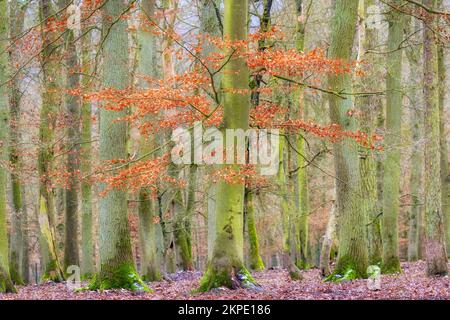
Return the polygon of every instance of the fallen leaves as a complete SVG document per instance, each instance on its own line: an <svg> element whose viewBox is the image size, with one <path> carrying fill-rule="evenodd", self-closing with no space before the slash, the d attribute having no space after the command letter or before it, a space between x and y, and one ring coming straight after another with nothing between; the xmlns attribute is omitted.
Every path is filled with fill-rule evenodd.
<svg viewBox="0 0 450 320"><path fill-rule="evenodd" d="M357 280L339 283L323 282L318 268L303 272L304 280L295 282L290 280L287 271L279 269L268 270L263 272L254 273L254 277L264 290L257 292L243 289L235 290L220 288L207 293L195 294L191 292L198 287L201 272L180 272L166 277L163 281L150 283L154 293L141 293L137 294L126 290L88 291L76 293L70 290L65 284L47 283L41 285L19 286L19 294L0 294L0 300L120 300L260 300L379 300L393 299L397 300L410 299L416 300L425 299L450 300L450 277L429 278L425 276L426 263L422 261L415 263L402 263L403 274L383 275L381 282L381 291L372 291L368 289L366 280Z"/></svg>

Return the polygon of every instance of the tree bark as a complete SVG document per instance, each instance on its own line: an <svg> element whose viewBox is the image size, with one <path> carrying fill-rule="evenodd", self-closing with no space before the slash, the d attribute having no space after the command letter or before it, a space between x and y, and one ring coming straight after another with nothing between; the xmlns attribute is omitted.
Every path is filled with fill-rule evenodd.
<svg viewBox="0 0 450 320"><path fill-rule="evenodd" d="M336 237L336 204L334 199L332 205L329 215L326 230L322 244L319 267L322 275L326 277L331 275L331 269L330 262L331 250L335 241Z"/></svg>
<svg viewBox="0 0 450 320"><path fill-rule="evenodd" d="M66 168L69 176L65 199L65 217L64 266L65 270L71 265L80 266L79 252L78 231L78 216L80 183L79 179L80 161L80 153L81 133L80 129L81 111L81 101L78 95L65 94L68 124L67 133L68 152ZM66 58L67 90L77 90L80 85L80 74L76 71L80 69L79 58L77 52L77 47L75 42L76 36L74 31L67 29L65 54ZM68 6L71 1L65 0L63 6Z"/></svg>
<svg viewBox="0 0 450 320"><path fill-rule="evenodd" d="M25 262L28 260L28 243L25 238L25 232L27 225L26 212L24 209L23 189L19 175L22 163L18 146L21 140L20 129L20 103L21 99L20 84L21 76L18 76L11 80L10 107L10 119L9 123L10 133L9 139L10 143L9 154L9 158L12 169L10 179L12 198L11 229L10 236L10 249L9 253L10 261L10 272L13 282L17 284L23 284L28 277L23 270L28 268ZM13 39L22 32L24 24L25 10L19 7L15 2L11 2L10 7L10 38ZM17 68L14 63L19 59L19 50L12 39L11 44L9 67L10 66L11 72L17 72Z"/></svg>
<svg viewBox="0 0 450 320"><path fill-rule="evenodd" d="M345 139L334 144L334 163L337 181L336 185L337 189L339 246L338 260L334 274L341 276L350 273L352 278L361 278L366 277L366 271L368 264L368 255L366 233L367 216L361 205L361 186L357 143L350 139ZM337 0L335 4L335 10L332 22L331 41L329 52L329 57L333 59L341 59L345 62L350 62L351 57L357 19L358 1L350 0ZM352 98L343 99L330 94L329 98L331 122L340 125L343 130L353 131L357 128L356 119L348 112L354 108ZM329 75L329 87L336 92L352 92L351 74Z"/></svg>
<svg viewBox="0 0 450 320"><path fill-rule="evenodd" d="M293 188L295 200L294 201L298 217L296 223L296 233L294 236L298 237L298 248L296 254L296 264L299 269L306 269L308 266L307 258L308 254L309 230L308 224L309 210L308 175L307 164L304 158L306 154L305 143L305 139L301 135L293 134L290 138L296 147L296 151L291 153L292 163L291 170L294 172L289 174L291 184ZM306 18L304 10L304 0L296 0L296 6L297 22L295 40L296 46L296 50L300 51L304 51L305 35L305 24ZM293 117L297 119L305 119L306 108L303 88L299 87L294 93L293 113Z"/></svg>
<svg viewBox="0 0 450 320"><path fill-rule="evenodd" d="M14 292L16 291L10 276L8 250L7 222L6 219L6 189L7 179L6 168L0 163L0 293L7 292ZM4 83L8 78L8 60L7 51L8 43L7 39L9 38L8 31L8 26L9 20L7 16L7 1L1 1L0 4L0 83ZM0 161L7 161L7 150L8 146L7 142L8 128L8 94L4 86L0 86Z"/></svg>
<svg viewBox="0 0 450 320"><path fill-rule="evenodd" d="M397 11L393 9L388 14L389 30L387 48L388 52L387 57L386 98L386 132L385 136L386 156L383 181L383 199L382 234L383 251L382 260L382 273L395 273L401 271L398 249L398 217L400 194L400 158L401 136L402 100L401 84L402 76L402 51L400 47L403 40L403 15ZM402 1L396 0L394 4L399 5Z"/></svg>
<svg viewBox="0 0 450 320"><path fill-rule="evenodd" d="M139 205L138 209L139 221L139 234L141 254L141 272L144 279L148 281L157 281L161 280L161 263L157 248L157 228L161 226L154 220L157 215L155 203L151 198L151 190L147 188L141 188L139 195ZM142 13L141 22L142 26L138 33L139 56L138 65L138 73L144 75L151 77L156 77L157 73L156 66L157 62L156 57L156 39L148 29L146 22L154 18L155 4L155 0L146 0L141 3ZM141 137L140 153L144 154L154 149L154 141L155 137Z"/></svg>
<svg viewBox="0 0 450 320"><path fill-rule="evenodd" d="M46 256L44 268L43 280L62 281L64 278L64 273L60 264L58 256L58 249L56 241L55 220L55 203L53 186L50 176L53 164L54 152L53 148L54 142L54 132L56 125L56 113L61 103L61 97L59 91L58 77L57 76L60 72L58 64L53 60L56 47L55 39L56 35L54 31L43 29L42 33L43 45L43 49L41 57L44 79L44 86L42 94L42 105L40 115L39 140L40 144L38 154L38 170L40 181L40 201L39 222L42 240L41 243L45 248L42 248L44 257ZM51 1L47 0L39 0L41 22L52 16L53 12Z"/></svg>
<svg viewBox="0 0 450 320"><path fill-rule="evenodd" d="M440 133L439 126L440 122L439 111L439 88L438 57L438 48L433 29L437 28L436 17L432 15L428 15L424 22L424 89L425 111L425 221L426 229L425 233L426 245L427 275L431 276L444 275L448 273L444 223L444 219L442 209L442 201L440 167ZM431 8L436 8L437 0L425 0L423 4Z"/></svg>
<svg viewBox="0 0 450 320"><path fill-rule="evenodd" d="M248 190L245 199L246 217L248 234L249 246L249 265L251 270L260 271L264 270L265 267L259 252L259 243L257 231L256 226L255 212L255 208L252 191Z"/></svg>
<svg viewBox="0 0 450 320"><path fill-rule="evenodd" d="M381 262L382 249L380 223L380 210L378 206L377 189L377 175L376 152L371 149L366 149L361 152L360 163L360 169L362 193L365 195L362 200L363 207L367 214L369 220L367 230L368 236L369 264L375 264ZM368 52L377 45L378 35L377 29L366 28L366 23L368 16L367 9L375 5L375 0L359 0L359 40L358 69L362 61L368 59L370 54ZM356 103L361 111L360 125L361 131L365 133L370 137L375 134L376 116L376 111L382 108L382 102L380 97L375 95L369 95L362 97L357 97ZM373 54L371 58L376 59L372 66L373 72L368 76L364 76L358 77L357 85L360 92L374 92L379 91L379 86L377 81L371 80L370 76L376 79L380 72L376 65L380 62Z"/></svg>
<svg viewBox="0 0 450 320"><path fill-rule="evenodd" d="M410 119L412 146L410 165L410 175L409 179L411 199L411 207L409 215L408 250L408 261L417 261L420 257L420 233L423 217L423 192L422 188L423 182L423 171L424 167L423 156L423 126L424 116L423 109L415 101L420 101L418 96L417 89L421 87L420 79L416 77L411 77L412 89L409 94L411 103ZM410 48L406 53L409 65L410 75L419 74L419 51L414 48ZM414 25L414 20L410 19L409 24L414 27L408 28L410 33L414 32L418 29Z"/></svg>
<svg viewBox="0 0 450 320"><path fill-rule="evenodd" d="M244 187L242 183L231 184L220 180L217 187L216 212L216 234L212 256L200 284L199 291L207 291L213 288L224 286L231 288L243 287L250 288L255 287L255 282L245 267L243 256L243 229ZM224 112L223 129L247 129L249 125L250 96L249 92L249 71L244 57L237 56L230 59L224 70L223 77L223 100ZM224 35L232 41L247 41L248 0L225 0ZM245 93L236 93L236 90L245 90ZM233 169L237 170L239 165L231 165Z"/></svg>
<svg viewBox="0 0 450 320"><path fill-rule="evenodd" d="M83 278L91 278L95 273L95 256L93 222L93 202L91 182L84 178L81 182L81 271ZM82 176L87 176L91 174L92 168L91 164L92 160L92 103L83 99L81 107L81 140L80 157L81 161L80 168ZM90 65L91 43L91 37L85 36L82 43L82 68L84 72L89 73L93 71ZM81 80L83 88L91 88L91 78L87 75L83 75Z"/></svg>
<svg viewBox="0 0 450 320"><path fill-rule="evenodd" d="M444 44L438 43L438 63L439 85L439 101L440 123L440 147L441 169L442 199L442 210L445 223L447 256L450 258L450 177L448 157L448 144L446 130L445 100L446 90L446 70L444 48ZM442 0L438 0L438 7L442 6Z"/></svg>
<svg viewBox="0 0 450 320"><path fill-rule="evenodd" d="M123 288L133 290L149 290L142 281L136 271L133 259L128 218L127 194L124 190L114 189L99 199L100 271L91 282L90 289L102 289ZM104 40L103 52L103 77L102 84L104 88L125 89L130 85L130 81L127 24L126 20L121 19L122 15L130 8L122 1L108 1L102 9L104 31L110 30ZM99 152L101 161L107 161L115 159L125 159L127 155L127 124L122 121L117 123L113 120L126 116L126 110L118 111L107 110L102 108L100 112L100 147ZM105 186L102 182L99 190L104 190Z"/></svg>

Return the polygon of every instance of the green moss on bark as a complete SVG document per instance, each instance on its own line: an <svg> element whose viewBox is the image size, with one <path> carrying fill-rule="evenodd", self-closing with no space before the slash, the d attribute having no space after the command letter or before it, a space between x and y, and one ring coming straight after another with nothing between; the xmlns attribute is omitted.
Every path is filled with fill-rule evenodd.
<svg viewBox="0 0 450 320"><path fill-rule="evenodd" d="M101 266L101 273L94 276L88 286L88 290L97 290L120 289L126 289L132 291L137 291L152 292L148 286L144 282L137 273L135 269L133 264L124 264L118 267L112 267L106 264Z"/></svg>
<svg viewBox="0 0 450 320"><path fill-rule="evenodd" d="M361 263L359 261L355 261L354 257L351 256L339 257L338 263L333 273L324 280L325 281L340 282L345 281L349 281L363 278L363 279L367 278L367 269L361 267Z"/></svg>
<svg viewBox="0 0 450 320"><path fill-rule="evenodd" d="M253 201L253 194L250 192L246 192L246 197L245 201L247 222L250 257L249 258L249 264L251 270L260 271L265 269L265 267L259 252L259 242L256 228L255 217L255 209Z"/></svg>
<svg viewBox="0 0 450 320"><path fill-rule="evenodd" d="M64 279L63 275L61 274L60 269L59 263L55 260L50 258L50 259L45 267L44 272L41 278L41 281L46 282L44 281L62 282Z"/></svg>
<svg viewBox="0 0 450 320"><path fill-rule="evenodd" d="M210 263L203 277L200 282L198 292L206 292L212 289L222 287L226 287L232 289L246 288L247 289L255 289L259 288L259 286L254 279L248 270L244 266L234 267L235 266L219 267L211 263Z"/></svg>
<svg viewBox="0 0 450 320"><path fill-rule="evenodd" d="M18 256L18 253L14 251L10 253L10 275L13 282L14 283L18 285L24 285L25 283L22 277L21 272L21 268L18 263L19 263L20 259Z"/></svg>
<svg viewBox="0 0 450 320"><path fill-rule="evenodd" d="M399 259L395 256L393 256L388 259L383 261L381 269L382 273L387 274L393 274L402 272Z"/></svg>

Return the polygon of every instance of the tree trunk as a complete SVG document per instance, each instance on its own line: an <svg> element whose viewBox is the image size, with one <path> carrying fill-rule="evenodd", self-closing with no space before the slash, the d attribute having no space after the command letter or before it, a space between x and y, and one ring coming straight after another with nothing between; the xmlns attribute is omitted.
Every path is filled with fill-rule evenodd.
<svg viewBox="0 0 450 320"><path fill-rule="evenodd" d="M424 89L425 111L425 197L426 250L427 272L428 276L445 275L448 273L444 225L444 219L442 209L442 201L440 167L440 133L439 126L440 122L439 111L439 88L438 57L438 47L435 39L434 30L437 26L436 17L431 14L425 19L424 28ZM436 8L437 0L425 0L423 4L431 8Z"/></svg>
<svg viewBox="0 0 450 320"><path fill-rule="evenodd" d="M296 224L297 231L295 236L298 237L298 251L296 254L296 265L301 269L306 269L308 266L307 258L308 254L308 234L309 200L308 187L307 164L304 157L306 153L304 137L295 134L291 137L296 147L296 152L291 152L292 156L292 171L294 172L289 175L293 188L295 200L294 201L298 216ZM306 14L303 9L304 0L296 0L297 25L296 28L296 50L300 51L304 51L305 33L305 28ZM306 108L303 88L299 87L294 94L293 117L299 119L305 119L305 114Z"/></svg>
<svg viewBox="0 0 450 320"><path fill-rule="evenodd" d="M173 225L176 248L180 259L182 270L193 270L191 239L191 228L190 230L191 217L189 214L193 204L188 204L188 198L184 204L181 190L175 190L174 201L174 221ZM195 169L190 168L189 177L188 188L191 189L195 180ZM189 189L188 193L190 193Z"/></svg>
<svg viewBox="0 0 450 320"><path fill-rule="evenodd" d="M10 249L9 253L10 261L10 272L13 282L17 284L24 284L25 275L22 270L26 267L24 263L28 254L28 244L25 239L23 230L27 229L26 220L26 212L24 211L23 198L24 193L19 174L21 170L21 160L19 154L20 152L18 146L21 140L19 122L20 124L20 103L21 99L20 84L21 77L18 76L11 80L10 109L10 139L9 158L12 169L10 178L12 198L11 228L10 237ZM10 8L10 36L12 40L22 32L24 24L25 10L21 8L15 3L11 1ZM17 68L14 63L19 60L20 49L16 47L11 40L11 46L9 66L12 72L17 72Z"/></svg>
<svg viewBox="0 0 450 320"><path fill-rule="evenodd" d="M302 276L300 270L296 264L296 257L298 246L297 228L296 224L298 220L296 216L296 211L292 208L293 201L289 198L290 196L288 187L286 171L288 167L288 159L286 159L287 152L285 147L284 136L280 141L280 153L279 160L280 162L278 174L278 183L281 194L281 208L283 231L283 267L288 268L289 275L292 280L301 280Z"/></svg>
<svg viewBox="0 0 450 320"><path fill-rule="evenodd" d="M41 55L44 80L44 86L42 96L42 104L40 116L39 141L40 143L38 154L38 170L40 181L40 201L39 222L42 239L41 244L46 247L41 249L48 258L44 260L46 264L44 268L43 280L62 281L64 276L58 257L58 250L56 241L55 220L55 207L54 192L50 175L52 169L54 154L53 146L54 144L54 131L56 127L56 114L61 102L61 97L59 92L57 75L61 73L58 64L52 60L56 45L55 41L56 33L53 31L43 29L42 33L43 45L43 51ZM43 21L53 14L51 1L47 0L39 0L41 21Z"/></svg>
<svg viewBox="0 0 450 320"><path fill-rule="evenodd" d="M9 267L8 248L7 223L6 218L6 187L7 181L6 168L0 163L0 293L7 292L16 292L15 288L11 279ZM0 4L0 83L4 83L8 78L8 57L6 53L8 45L8 26L9 20L7 16L7 1L1 1ZM8 94L5 86L0 86L0 161L7 161L7 150L8 146L7 142L8 120Z"/></svg>
<svg viewBox="0 0 450 320"><path fill-rule="evenodd" d="M82 211L81 224L81 273L84 278L89 278L95 274L95 259L93 223L93 208L92 189L91 182L83 179L81 183L81 207ZM91 172L92 168L91 164L92 160L92 104L88 101L82 101L81 110L81 138L82 142L80 152L81 165L80 166L82 176L88 176ZM82 43L82 68L84 72L88 73L92 71L90 66L91 38L86 36ZM90 88L90 78L86 75L82 75L82 84L83 88Z"/></svg>
<svg viewBox="0 0 450 320"><path fill-rule="evenodd" d="M362 205L368 216L368 236L369 264L375 264L381 262L382 249L380 223L380 212L377 201L377 174L376 153L370 149L366 149L360 158L361 192L365 195L362 200ZM369 50L377 46L378 34L377 29L366 28L367 9L375 5L375 0L359 0L359 16L360 20L359 29L359 41L358 68L361 62L368 59ZM356 103L361 111L360 125L361 131L365 133L370 137L375 134L376 116L376 111L382 108L382 102L380 97L375 95L370 95L356 98ZM376 66L376 60L373 66L373 72L368 76L358 77L358 87L360 92L374 92L379 91L379 86L377 81L371 80L370 76L377 78L380 71ZM373 54L372 59L378 59Z"/></svg>
<svg viewBox="0 0 450 320"><path fill-rule="evenodd" d="M255 208L252 191L247 191L248 193L246 194L245 201L246 214L248 234L249 246L249 265L251 270L260 271L264 270L265 267L259 252L259 242L256 227L255 212Z"/></svg>
<svg viewBox="0 0 450 320"><path fill-rule="evenodd" d="M79 176L80 164L80 151L81 133L80 128L81 108L80 97L76 95L65 94L66 102L68 126L67 131L68 146L67 165L67 174L69 175L68 184L65 197L65 223L64 260L64 266L65 270L71 265L80 266L79 252L78 231L78 200L80 188ZM75 40L76 36L74 31L67 29L66 44L66 57L67 89L72 90L78 89L80 85L80 75L78 71L80 67ZM64 0L64 6L67 6L72 2L69 0Z"/></svg>
<svg viewBox="0 0 450 320"><path fill-rule="evenodd" d="M408 261L417 261L420 257L419 253L420 239L420 232L423 214L423 194L422 190L423 180L423 170L424 166L423 159L423 125L424 117L423 108L415 101L420 101L417 90L421 85L419 77L412 76L420 73L419 68L419 51L414 48L409 48L406 53L408 59L410 74L410 80L412 88L409 94L411 103L410 117L411 135L413 145L412 146L410 165L410 175L409 179L411 199L411 207L409 215L408 250ZM410 33L417 31L418 28L413 25L415 21L413 17L409 22L412 28L407 28Z"/></svg>
<svg viewBox="0 0 450 320"><path fill-rule="evenodd" d="M141 271L143 278L147 281L157 281L161 280L161 263L157 254L156 231L156 222L154 221L155 213L155 206L151 199L151 195L146 189L141 189L139 196L139 206L138 210L139 214L139 235L141 251Z"/></svg>
<svg viewBox="0 0 450 320"><path fill-rule="evenodd" d="M247 222L247 230L249 246L249 265L251 270L264 270L264 264L259 252L259 244L255 221L255 209L253 199L253 193L254 191L246 187L244 200L245 222ZM263 34L269 31L270 21L271 23L271 12L273 1L271 0L264 0L263 5L263 14L260 20L259 32ZM251 94L251 107L256 108L260 103L260 92L257 90L261 88L262 76L258 74L253 77L254 84L250 84L253 90ZM262 52L262 51L266 50L266 39L261 39L258 43L258 50ZM247 151L249 155L248 144L247 142Z"/></svg>
<svg viewBox="0 0 450 320"><path fill-rule="evenodd" d="M439 85L439 101L440 123L440 147L441 169L442 197L442 210L445 223L447 256L450 258L450 178L448 156L448 144L446 130L445 98L446 92L446 70L444 48L444 44L438 43L438 63ZM442 0L438 1L439 7L442 5Z"/></svg>
<svg viewBox="0 0 450 320"><path fill-rule="evenodd" d="M382 269L383 273L395 273L401 271L398 250L398 217L400 194L400 170L401 125L402 111L402 94L401 90L402 70L402 50L399 48L403 40L403 18L402 14L392 8L388 14L389 30L387 48L388 52L387 59L386 94L386 132L385 136L386 156L383 181L383 204L382 227L383 257L382 255ZM400 6L401 0L396 0L395 4Z"/></svg>
<svg viewBox="0 0 450 320"><path fill-rule="evenodd" d="M200 14L200 28L203 35L203 56L207 57L214 53L217 49L214 45L210 43L206 37L208 35L215 37L220 37L223 32L223 27L220 13L220 0L202 0L202 8ZM216 185L211 183L208 187L207 201L208 223L208 256L207 260L211 259L214 244L215 234L215 209ZM214 84L219 98L220 100L220 91L221 75L219 72L214 79Z"/></svg>
<svg viewBox="0 0 450 320"><path fill-rule="evenodd" d="M207 259L208 261L212 259L212 257L214 246L216 234L216 220L215 222L216 216L215 211L216 207L217 185L211 182L209 187L207 196L208 198L207 202L208 214L208 223L207 227L208 241L208 247L207 253L208 251Z"/></svg>
<svg viewBox="0 0 450 320"><path fill-rule="evenodd" d="M207 269L201 281L199 291L207 291L215 287L225 286L230 288L245 287L255 287L255 282L245 267L243 256L243 220L244 198L244 185L240 183L231 184L220 180L217 187L216 212L216 233L213 250L212 257L208 263ZM231 59L225 67L223 76L224 102L223 100L224 112L223 129L247 129L249 124L250 93L236 93L236 90L249 90L249 71L244 58L239 56ZM247 41L248 0L225 0L224 35L232 41ZM239 169L239 165L230 165L235 170Z"/></svg>
<svg viewBox="0 0 450 320"><path fill-rule="evenodd" d="M104 196L100 198L99 205L100 261L100 271L90 284L90 289L102 289L123 288L133 290L149 290L142 281L136 271L133 259L128 218L127 194L124 190L112 189ZM128 9L127 5L120 1L109 1L103 8L104 30L110 30L103 46L103 63L104 69L102 84L104 88L125 89L130 85L130 81L127 24L121 17ZM99 152L101 161L107 161L115 159L125 159L127 155L127 124L122 121L117 123L113 120L126 116L126 110L120 111L107 110L102 108L100 112L100 147ZM105 185L101 184L100 189L104 191Z"/></svg>
<svg viewBox="0 0 450 320"><path fill-rule="evenodd" d="M336 237L336 205L335 200L333 200L331 209L329 215L326 230L322 244L319 267L322 276L328 277L331 273L331 269L330 262L331 250L335 241Z"/></svg>
<svg viewBox="0 0 450 320"><path fill-rule="evenodd" d="M151 190L147 188L141 188L139 195L139 204L138 208L139 222L139 234L141 254L141 272L145 280L150 281L157 281L161 280L161 263L157 251L157 227L160 223L154 220L157 215L155 203L152 200ZM139 73L150 77L156 77L156 39L147 29L146 22L150 19L154 18L155 0L147 0L142 2L142 27L138 33L139 54L138 67ZM154 137L141 137L140 153L145 154L154 149Z"/></svg>
<svg viewBox="0 0 450 320"><path fill-rule="evenodd" d="M339 247L338 261L334 272L337 276L351 273L351 278L358 278L365 277L368 264L368 255L366 233L366 214L361 205L361 186L358 153L358 147L355 141L344 138L343 140L334 144L334 162L337 179L336 184L337 188ZM350 62L357 18L358 1L350 0L337 0L335 4L335 13L332 21L331 42L329 50L329 57L333 59L341 59L345 62ZM330 94L329 98L331 122L340 125L343 130L354 131L357 127L355 118L348 112L354 108L351 96L344 99ZM352 92L351 74L329 75L329 87L336 92Z"/></svg>

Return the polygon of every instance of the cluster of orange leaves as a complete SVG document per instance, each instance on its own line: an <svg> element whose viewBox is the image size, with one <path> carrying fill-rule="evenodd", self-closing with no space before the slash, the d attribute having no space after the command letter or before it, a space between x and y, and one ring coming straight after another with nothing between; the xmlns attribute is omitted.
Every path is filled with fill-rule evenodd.
<svg viewBox="0 0 450 320"><path fill-rule="evenodd" d="M218 105L214 98L213 81L217 71L222 70L225 61L237 58L244 58L253 74L261 74L265 76L281 76L296 79L308 78L309 82L321 75L347 73L352 71L353 64L337 60L331 60L326 57L324 50L316 49L306 53L293 50L285 50L269 47L261 52L255 42L263 40L273 41L282 36L274 28L265 34L258 33L250 35L248 41L233 41L201 34L196 37L197 42L186 49L189 45L185 44L186 59L191 59L194 67L184 73L162 80L139 75L142 85L121 90L107 88L94 92L84 93L82 88L70 92L75 95L82 95L83 100L97 102L105 109L115 111L129 110L126 116L117 119L117 121L127 121L139 128L142 134L149 135L159 131L163 128L171 129L180 126L192 125L196 121L203 121L204 126L220 126L223 115L222 106ZM319 137L337 141L344 138L350 138L367 147L374 148L379 136L369 137L363 132L346 132L337 125L322 126L300 120L284 120L287 109L269 102L265 102L251 110L251 126L262 128L278 128L288 131L306 131ZM109 170L104 168L100 171L113 173L96 175L98 180L109 185L102 193L115 188L125 188L129 190L138 190L144 186L156 188L158 181L176 183L175 179L166 174L170 158L166 157L137 162L127 166L120 166L121 170ZM225 180L230 183L251 184L262 185L266 182L264 177L259 177L254 166L243 165L236 167L226 166L210 175L213 181ZM206 57L201 55L205 42L216 47L216 52ZM155 27L155 22L149 22L140 27L159 35L163 32ZM266 87L256 89L262 94L271 94L271 89ZM232 90L236 94L249 94L251 89ZM171 33L163 35L178 42L179 36ZM185 183L178 180L179 185Z"/></svg>
<svg viewBox="0 0 450 320"><path fill-rule="evenodd" d="M288 120L278 124L276 127L284 129L287 131L298 132L299 130L307 132L321 138L328 138L332 142L338 142L345 138L352 139L362 146L374 150L382 150L382 146L378 143L383 140L382 136L376 134L370 135L359 130L353 131L349 131L343 130L338 124L332 124L324 126L311 122L293 119L294 120Z"/></svg>
<svg viewBox="0 0 450 320"><path fill-rule="evenodd" d="M257 166L248 164L246 165L241 165L237 166L227 165L220 169L215 170L209 174L209 178L212 182L216 183L221 181L225 181L229 184L238 184L260 188L267 185L268 181L266 176L262 176L258 173Z"/></svg>
<svg viewBox="0 0 450 320"><path fill-rule="evenodd" d="M307 53L298 51L294 49L284 50L276 49L274 50L270 50L258 51L249 55L247 62L250 68L257 71L260 70L261 73L272 75L281 75L285 77L304 77L308 72L314 75L327 74L338 74L351 72L351 65L341 60L331 60L327 58L324 50L320 49L315 49Z"/></svg>
<svg viewBox="0 0 450 320"><path fill-rule="evenodd" d="M129 160L113 160L105 162L97 171L93 178L94 180L105 184L105 188L103 188L100 194L102 196L106 195L111 189L119 189L134 192L138 192L142 187L146 187L152 191L152 195L157 189L157 185L161 183L170 183L180 187L184 186L184 182L175 179L167 174L166 169L169 163L169 156L165 155L157 158L139 161L134 163Z"/></svg>

